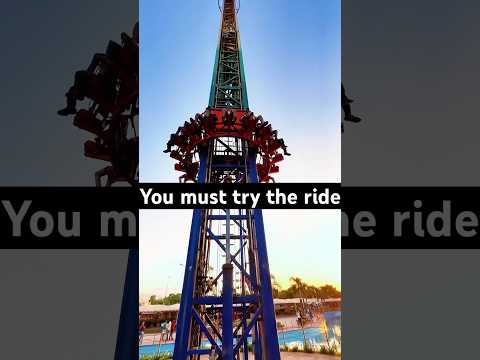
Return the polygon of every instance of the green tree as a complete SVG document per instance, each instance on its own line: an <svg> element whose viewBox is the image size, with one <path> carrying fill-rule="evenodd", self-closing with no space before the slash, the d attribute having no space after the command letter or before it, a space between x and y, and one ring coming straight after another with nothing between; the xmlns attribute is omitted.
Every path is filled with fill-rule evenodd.
<svg viewBox="0 0 480 360"><path fill-rule="evenodd" d="M337 290L334 286L330 285L327 284L319 288L319 297L324 299L329 298L336 298L341 297L341 292Z"/></svg>
<svg viewBox="0 0 480 360"><path fill-rule="evenodd" d="M301 278L297 277L290 277L291 285L286 289L282 289L276 280L276 279L273 275L271 276L272 282L272 293L275 298L284 299L296 298L307 299L316 299L337 298L341 297L341 292L332 285L328 284L318 287L305 283Z"/></svg>
<svg viewBox="0 0 480 360"><path fill-rule="evenodd" d="M170 294L166 297L163 299L162 303L165 305L169 305L176 304L180 303L181 298L181 294L179 293L175 293L177 294Z"/></svg>
<svg viewBox="0 0 480 360"><path fill-rule="evenodd" d="M153 305L157 303L156 295L152 295L149 300L149 302L152 306Z"/></svg>
<svg viewBox="0 0 480 360"><path fill-rule="evenodd" d="M306 297L305 290L307 285L303 282L301 278L297 277L292 277L291 276L290 281L293 282L293 290L296 296L297 297L301 298L305 298Z"/></svg>

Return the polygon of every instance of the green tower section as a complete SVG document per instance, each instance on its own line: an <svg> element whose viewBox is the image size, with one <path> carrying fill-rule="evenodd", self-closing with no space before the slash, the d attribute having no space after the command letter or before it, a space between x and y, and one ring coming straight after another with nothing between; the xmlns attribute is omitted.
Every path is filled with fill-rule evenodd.
<svg viewBox="0 0 480 360"><path fill-rule="evenodd" d="M235 4L235 0L224 0L224 6L219 39L219 43L217 48L212 81L210 94L209 107L214 108L228 108L245 110L249 108L242 54L240 39L237 22L237 13Z"/></svg>

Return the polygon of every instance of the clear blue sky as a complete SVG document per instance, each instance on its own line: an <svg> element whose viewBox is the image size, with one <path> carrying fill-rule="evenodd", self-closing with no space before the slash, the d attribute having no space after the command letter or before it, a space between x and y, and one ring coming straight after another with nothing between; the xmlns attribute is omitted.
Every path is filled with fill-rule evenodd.
<svg viewBox="0 0 480 360"><path fill-rule="evenodd" d="M339 182L341 177L340 88L341 70L341 9L339 0L242 0L239 21L250 107L252 111L270 121L284 139L293 155L280 164L280 173L274 177L281 182ZM162 153L170 133L191 116L204 110L208 101L215 51L217 45L220 17L216 0L161 0L141 0L140 5L141 66L140 97L140 177L142 182L176 182L180 173L173 171L174 161ZM312 261L299 275L306 278L329 281L340 286L340 214L316 211L289 213L278 210L266 212L265 219L272 269L279 269L291 252L290 244L295 241L298 258L306 257ZM171 273L181 273L182 269L165 270L166 264L174 259L160 259L164 250L179 254L180 263L184 262L190 217L187 212L178 211L156 215L152 212L142 212L140 242L145 254L142 266L141 291L162 288L169 282L179 287L178 280L167 280ZM298 232L284 231L287 218L294 218ZM312 254L318 254L318 260L312 259ZM289 269L295 269L295 263Z"/></svg>

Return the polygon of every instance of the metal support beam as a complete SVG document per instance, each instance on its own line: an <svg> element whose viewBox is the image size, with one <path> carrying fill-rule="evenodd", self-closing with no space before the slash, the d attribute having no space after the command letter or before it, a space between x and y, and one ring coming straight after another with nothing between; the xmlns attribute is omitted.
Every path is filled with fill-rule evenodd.
<svg viewBox="0 0 480 360"><path fill-rule="evenodd" d="M264 344L263 348L265 352L263 355L266 359L280 359L278 336L276 329L276 324L275 311L272 293L271 278L268 260L266 241L264 229L262 209L253 209L254 227L257 251L258 255L257 257L258 261L257 267L259 275L261 292L260 293L260 301L263 308L263 314L260 331ZM249 182L257 182L258 178L256 170L256 152L251 151L248 157L248 168Z"/></svg>
<svg viewBox="0 0 480 360"><path fill-rule="evenodd" d="M138 297L139 285L138 281L139 265L139 253L138 249L130 249L129 251L123 296L117 339L115 354L114 360L130 360L138 357Z"/></svg>
<svg viewBox="0 0 480 360"><path fill-rule="evenodd" d="M185 360L189 349L190 333L190 328L192 321L193 301L193 295L195 286L197 263L197 251L200 239L200 233L203 220L203 209L195 209L193 214L186 262L180 307L178 315L176 337L174 351L174 359L181 360ZM201 183L205 182L208 153L204 148L200 153L200 166L198 180Z"/></svg>
<svg viewBox="0 0 480 360"><path fill-rule="evenodd" d="M222 295L223 299L222 316L222 360L233 360L233 326L232 328L233 320L233 266L230 262L223 265L223 291Z"/></svg>

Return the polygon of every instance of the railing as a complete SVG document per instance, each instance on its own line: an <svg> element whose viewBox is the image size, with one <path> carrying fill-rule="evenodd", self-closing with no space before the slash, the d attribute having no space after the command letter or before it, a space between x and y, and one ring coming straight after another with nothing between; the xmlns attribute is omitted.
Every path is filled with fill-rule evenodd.
<svg viewBox="0 0 480 360"><path fill-rule="evenodd" d="M170 343L173 343L175 339L175 334L174 332L170 338L170 332L163 332L165 333L144 334L143 338L139 340L139 345L158 345Z"/></svg>

